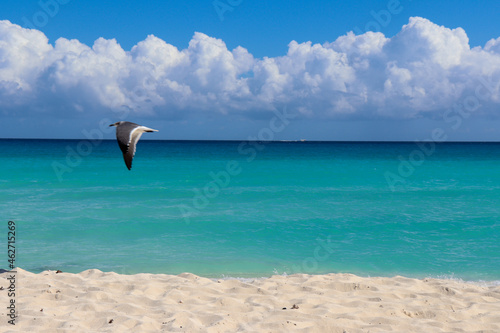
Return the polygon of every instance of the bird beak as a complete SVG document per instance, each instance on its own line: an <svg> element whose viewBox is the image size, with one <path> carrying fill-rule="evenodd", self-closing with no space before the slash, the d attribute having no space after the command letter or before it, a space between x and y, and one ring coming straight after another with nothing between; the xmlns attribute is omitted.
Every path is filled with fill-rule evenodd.
<svg viewBox="0 0 500 333"><path fill-rule="evenodd" d="M116 126L116 124L110 124L109 127Z"/></svg>

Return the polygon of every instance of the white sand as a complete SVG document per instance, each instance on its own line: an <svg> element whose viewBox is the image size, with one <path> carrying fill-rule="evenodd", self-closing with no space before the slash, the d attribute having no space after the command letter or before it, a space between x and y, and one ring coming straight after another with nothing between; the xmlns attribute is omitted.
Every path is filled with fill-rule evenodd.
<svg viewBox="0 0 500 333"><path fill-rule="evenodd" d="M347 274L274 276L270 278L244 281L238 280L213 280L185 273L177 276L150 274L126 275L90 270L78 274L58 273L50 270L36 275L18 268L16 302L19 316L15 326L9 325L6 307L9 303L7 273L0 274L0 309L0 332L247 332L483 332L500 333L500 287L487 287L448 280L428 279L420 280L401 277L387 278L364 278Z"/></svg>

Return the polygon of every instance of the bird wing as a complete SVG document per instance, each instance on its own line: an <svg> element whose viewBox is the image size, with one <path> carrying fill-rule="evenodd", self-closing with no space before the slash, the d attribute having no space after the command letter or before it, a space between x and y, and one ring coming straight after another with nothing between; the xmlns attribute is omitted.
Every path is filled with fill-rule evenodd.
<svg viewBox="0 0 500 333"><path fill-rule="evenodd" d="M124 160L127 167L130 170L132 166L132 161L136 151L136 145L141 136L145 132L154 132L158 130L156 130L130 122L126 122L117 127L116 135L119 146L123 154Z"/></svg>
<svg viewBox="0 0 500 333"><path fill-rule="evenodd" d="M144 132L152 132L157 131L144 126L138 126L131 131L128 146L127 152L123 154L126 165L129 170L131 169L132 165L132 161L136 151L136 145L140 138Z"/></svg>
<svg viewBox="0 0 500 333"><path fill-rule="evenodd" d="M120 148L123 154L126 154L129 149L129 147L131 139L131 132L136 128L140 127L140 125L133 123L129 122L125 122L125 123L117 127L116 134L117 140Z"/></svg>

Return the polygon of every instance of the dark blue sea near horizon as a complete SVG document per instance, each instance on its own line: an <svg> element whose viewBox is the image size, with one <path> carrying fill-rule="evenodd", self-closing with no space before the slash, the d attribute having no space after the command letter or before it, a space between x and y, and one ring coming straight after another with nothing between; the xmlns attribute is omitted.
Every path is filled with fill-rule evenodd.
<svg viewBox="0 0 500 333"><path fill-rule="evenodd" d="M0 143L0 233L0 246L6 248L8 220L16 221L16 266L32 272L57 269L74 273L93 268L127 274L144 272L174 274L189 272L208 277L263 277L278 274L295 274L351 273L363 276L393 276L453 278L496 283L500 280L500 143L444 143L286 142L180 141L140 141L131 172L126 168L116 141L2 139ZM7 268L6 249L0 268Z"/></svg>

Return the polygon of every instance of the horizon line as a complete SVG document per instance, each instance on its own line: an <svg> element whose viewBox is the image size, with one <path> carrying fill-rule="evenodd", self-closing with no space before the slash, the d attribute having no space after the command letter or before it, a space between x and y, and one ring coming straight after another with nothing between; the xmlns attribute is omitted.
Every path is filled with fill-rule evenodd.
<svg viewBox="0 0 500 333"><path fill-rule="evenodd" d="M437 144L446 143L500 143L500 140L496 141L480 141L482 140L474 141L465 141L460 140L456 141L452 141L446 140L442 141L424 140L309 140L305 139L293 140L260 140L238 139L148 139L144 138L141 142L149 141L162 142L256 142L279 143L404 143L427 142L433 142ZM28 140L61 141L88 141L92 142L97 141L116 141L116 139L107 139L65 138L0 138L0 140Z"/></svg>

